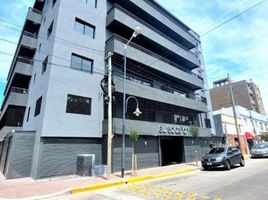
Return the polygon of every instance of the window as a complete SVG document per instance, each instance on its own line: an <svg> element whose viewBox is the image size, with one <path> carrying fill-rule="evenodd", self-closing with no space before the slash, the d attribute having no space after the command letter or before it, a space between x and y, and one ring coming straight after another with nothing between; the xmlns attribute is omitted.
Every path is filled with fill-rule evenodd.
<svg viewBox="0 0 268 200"><path fill-rule="evenodd" d="M35 108L35 112L34 116L36 116L40 114L42 101L42 95L36 102Z"/></svg>
<svg viewBox="0 0 268 200"><path fill-rule="evenodd" d="M93 69L93 60L79 56L75 54L72 54L71 61L71 68L83 71L86 71L92 73Z"/></svg>
<svg viewBox="0 0 268 200"><path fill-rule="evenodd" d="M27 122L28 122L30 113L31 107L28 108L27 118Z"/></svg>
<svg viewBox="0 0 268 200"><path fill-rule="evenodd" d="M52 3L52 8L54 6L57 1L58 0L53 0Z"/></svg>
<svg viewBox="0 0 268 200"><path fill-rule="evenodd" d="M92 7L97 8L97 0L81 0L82 2L91 6Z"/></svg>
<svg viewBox="0 0 268 200"><path fill-rule="evenodd" d="M53 22L54 22L53 20L49 27L47 33L47 37L48 39L51 34L53 30Z"/></svg>
<svg viewBox="0 0 268 200"><path fill-rule="evenodd" d="M36 79L36 73L34 75L33 84L34 86Z"/></svg>
<svg viewBox="0 0 268 200"><path fill-rule="evenodd" d="M92 25L77 18L75 20L75 25L74 30L84 35L89 36L92 38L95 38L95 26Z"/></svg>
<svg viewBox="0 0 268 200"><path fill-rule="evenodd" d="M78 114L91 115L91 98L84 97L72 95L68 94L67 99L67 105L66 112L69 113L74 113Z"/></svg>
<svg viewBox="0 0 268 200"><path fill-rule="evenodd" d="M48 55L43 62L42 65L42 74L46 71L48 62Z"/></svg>
<svg viewBox="0 0 268 200"><path fill-rule="evenodd" d="M40 53L42 45L41 46L41 42L39 45L38 52Z"/></svg>

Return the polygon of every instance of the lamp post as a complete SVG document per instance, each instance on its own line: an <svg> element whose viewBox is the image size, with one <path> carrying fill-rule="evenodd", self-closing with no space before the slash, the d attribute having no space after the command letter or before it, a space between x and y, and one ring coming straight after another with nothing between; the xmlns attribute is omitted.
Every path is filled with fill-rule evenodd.
<svg viewBox="0 0 268 200"><path fill-rule="evenodd" d="M127 48L132 39L136 37L140 34L142 30L140 27L136 27L131 37L124 46L124 67L123 84L123 116L122 133L122 151L121 168L121 177L124 178L125 158L125 123L126 105L126 80L125 82L126 76L126 66L127 52Z"/></svg>

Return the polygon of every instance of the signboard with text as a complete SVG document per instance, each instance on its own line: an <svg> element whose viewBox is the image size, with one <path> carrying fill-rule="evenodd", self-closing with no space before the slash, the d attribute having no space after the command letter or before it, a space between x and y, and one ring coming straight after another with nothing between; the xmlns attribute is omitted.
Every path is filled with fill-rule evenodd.
<svg viewBox="0 0 268 200"><path fill-rule="evenodd" d="M166 135L173 136L189 136L189 128L188 126L178 125L159 125L158 128L158 135L164 135L168 136Z"/></svg>

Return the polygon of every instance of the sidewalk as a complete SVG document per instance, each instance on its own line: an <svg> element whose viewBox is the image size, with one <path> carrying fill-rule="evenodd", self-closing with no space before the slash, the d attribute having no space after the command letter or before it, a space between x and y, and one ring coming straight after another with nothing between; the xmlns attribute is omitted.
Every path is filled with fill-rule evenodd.
<svg viewBox="0 0 268 200"><path fill-rule="evenodd" d="M68 193L70 194L73 188L81 187L82 188L91 185L96 185L101 183L105 184L114 181L121 180L120 173L116 173L112 175L111 180L107 181L106 177L97 176L99 177L83 177L72 175L52 178L48 179L34 180L30 178L15 179L11 180L6 180L4 176L0 172L0 199L5 198L9 199L33 197L51 195L58 193ZM165 176L174 175L181 172L182 173L186 170L190 171L195 170L200 168L194 165L194 163L187 163L183 164L171 165L170 166L151 168L138 170L137 177L133 178L131 172L127 171L124 179L133 180L143 180L143 178L148 176L156 178Z"/></svg>

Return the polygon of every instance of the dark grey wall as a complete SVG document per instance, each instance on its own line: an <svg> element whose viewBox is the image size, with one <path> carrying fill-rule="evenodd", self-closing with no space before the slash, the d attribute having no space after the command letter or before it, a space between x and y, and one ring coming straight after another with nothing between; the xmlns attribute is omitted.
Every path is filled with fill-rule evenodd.
<svg viewBox="0 0 268 200"><path fill-rule="evenodd" d="M198 160L200 160L202 156L210 150L210 143L212 143L216 145L217 146L219 146L222 141L222 137L205 137L194 139L191 137L184 137L185 158L185 162L192 162L196 161L196 157L198 156ZM197 155L196 152L195 152L197 149Z"/></svg>
<svg viewBox="0 0 268 200"><path fill-rule="evenodd" d="M139 136L136 145L137 161L138 169L146 168L151 167L155 167L159 166L159 154L157 137L143 136ZM113 139L113 168L113 172L117 172L121 171L121 151L122 143L121 136L115 136ZM125 152L125 170L131 170L131 162L133 149L132 144L130 139L126 135Z"/></svg>
<svg viewBox="0 0 268 200"><path fill-rule="evenodd" d="M76 170L76 160L78 154L95 154L95 161L97 165L101 163L102 159L101 152L101 139L72 138L42 138L41 141L39 161L38 167L37 178L70 174L75 174Z"/></svg>
<svg viewBox="0 0 268 200"><path fill-rule="evenodd" d="M31 165L33 152L34 139L34 135L35 136L33 132L19 132L15 133L12 133L8 135L5 139L1 158L1 170L8 180L9 179L26 177L30 176Z"/></svg>
<svg viewBox="0 0 268 200"><path fill-rule="evenodd" d="M18 178L26 177L30 176L31 165L33 152L34 139L35 135L34 133L28 133L24 132L26 133L14 133L12 137L12 144L9 148L9 155L8 162L9 160L8 169L6 172L6 177L7 179Z"/></svg>

